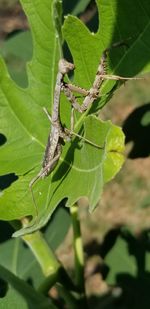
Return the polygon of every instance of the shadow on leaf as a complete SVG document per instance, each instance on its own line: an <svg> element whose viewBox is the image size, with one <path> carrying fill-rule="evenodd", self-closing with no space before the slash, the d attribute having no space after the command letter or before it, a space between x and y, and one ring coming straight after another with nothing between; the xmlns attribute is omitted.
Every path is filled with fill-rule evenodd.
<svg viewBox="0 0 150 309"><path fill-rule="evenodd" d="M149 156L150 152L150 145L148 139L149 134L150 136L150 103L148 103L143 106L136 108L128 117L125 121L123 126L123 130L125 134L126 138L126 143L131 142L133 142L133 146L129 154L129 158L135 159L136 158Z"/></svg>

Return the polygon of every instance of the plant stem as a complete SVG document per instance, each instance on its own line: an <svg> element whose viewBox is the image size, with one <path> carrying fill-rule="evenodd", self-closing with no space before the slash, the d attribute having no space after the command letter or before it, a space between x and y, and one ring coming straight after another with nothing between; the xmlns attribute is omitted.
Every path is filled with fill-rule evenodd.
<svg viewBox="0 0 150 309"><path fill-rule="evenodd" d="M40 292L46 295L50 289L54 284L58 283L66 288L67 293L77 292L77 289L73 283L71 279L68 275L67 273L61 264L60 265L58 271L55 278L57 280L52 280L50 276L45 278L45 279L42 283L38 289L39 291Z"/></svg>
<svg viewBox="0 0 150 309"><path fill-rule="evenodd" d="M68 308L75 309L79 309L78 299L71 294L63 285L57 284L56 287L59 294L65 301L68 306Z"/></svg>
<svg viewBox="0 0 150 309"><path fill-rule="evenodd" d="M39 263L45 276L44 280L38 289L38 291L46 295L52 286L56 284L56 283L60 285L60 288L63 292L63 297L69 305L72 303L72 307L70 308L77 308L76 305L76 299L77 298L72 295L72 291L76 294L77 290L72 281L65 270L61 264L57 259L55 255L45 240L42 233L38 231L31 234L29 234L22 236L22 238L30 248L34 255L36 259ZM22 220L23 225L27 224L27 217Z"/></svg>
<svg viewBox="0 0 150 309"><path fill-rule="evenodd" d="M41 267L43 272L46 277L56 275L60 266L60 265L51 249L50 248L44 238L41 232L38 231L31 234L28 234L22 237L22 238L27 244L30 248L34 255L36 259L39 263Z"/></svg>
<svg viewBox="0 0 150 309"><path fill-rule="evenodd" d="M74 309L79 308L79 304L85 303L84 296L84 287L83 264L83 253L79 221L77 217L77 206L73 206L71 211L73 224L74 236L75 257L76 263L76 275L77 287L75 286L65 270L61 264L57 259L54 253L49 246L45 240L43 234L39 231L29 234L22 236L22 238L25 242L30 248L41 267L42 271L45 276L45 278L38 290L40 292L46 295L53 285L57 284L56 285L61 295L66 302L70 307ZM21 221L24 226L28 223L28 219L24 217Z"/></svg>
<svg viewBox="0 0 150 309"><path fill-rule="evenodd" d="M74 237L73 241L75 258L75 270L76 282L78 289L79 287L80 292L84 293L84 257L82 241L81 234L80 226L80 222L78 216L78 207L75 203L70 209L70 212L72 217L73 233L73 237Z"/></svg>
<svg viewBox="0 0 150 309"><path fill-rule="evenodd" d="M57 281L61 281L61 280L68 286L74 287L74 286L71 280L65 270L61 264L57 259L53 251L47 243L41 231L36 231L36 232L22 236L22 238L30 248L36 259L40 265L43 273L46 278L43 284L42 283L43 291L46 293L56 282ZM24 226L28 223L28 219L24 217L21 221Z"/></svg>

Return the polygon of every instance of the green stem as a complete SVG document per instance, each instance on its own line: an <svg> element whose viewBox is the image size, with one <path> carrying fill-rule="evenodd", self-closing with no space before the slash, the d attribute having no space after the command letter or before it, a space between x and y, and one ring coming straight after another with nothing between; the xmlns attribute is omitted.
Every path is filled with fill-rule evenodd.
<svg viewBox="0 0 150 309"><path fill-rule="evenodd" d="M70 279L64 268L63 268L61 264L57 259L54 253L51 249L40 231L38 231L31 234L29 234L22 236L22 238L31 250L41 267L43 273L46 278L45 283L46 281L46 287L49 283L49 290L53 284L62 279L62 281L65 280L66 284L70 285L72 281ZM28 219L24 217L21 221L24 226L28 223Z"/></svg>
<svg viewBox="0 0 150 309"><path fill-rule="evenodd" d="M42 283L38 290L42 293L46 295L48 295L47 294L49 290L54 284L58 283L66 288L67 294L70 293L72 293L72 291L76 292L77 290L77 289L70 278L65 270L61 264L58 270L55 282L54 281L50 276L45 278L45 279Z"/></svg>
<svg viewBox="0 0 150 309"><path fill-rule="evenodd" d="M60 296L64 299L68 306L68 308L75 309L79 309L79 306L77 298L75 297L68 291L67 290L63 285L57 284L56 287L58 292Z"/></svg>
<svg viewBox="0 0 150 309"><path fill-rule="evenodd" d="M59 291L61 291L61 294L63 298L66 302L70 308L78 308L77 303L78 301L81 297L78 292L78 290L75 286L65 270L61 264L57 259L55 255L45 240L43 234L39 231L29 234L22 236L22 238L31 250L39 264L40 264L43 274L44 272L45 278L38 290L40 292L46 295L50 289L53 285L57 284L57 288L59 285ZM21 220L23 225L26 225L29 219L25 218ZM15 226L13 221L13 225L16 229L16 223Z"/></svg>
<svg viewBox="0 0 150 309"><path fill-rule="evenodd" d="M22 237L22 238L27 244L30 248L39 264L40 264L42 271L46 277L44 281L40 287L39 290L45 294L46 294L51 287L57 282L60 282L64 284L69 290L72 289L74 290L75 288L70 278L61 264L57 259L55 255L45 240L42 233L38 231L31 234L28 234Z"/></svg>
<svg viewBox="0 0 150 309"><path fill-rule="evenodd" d="M22 238L27 244L30 248L34 255L36 259L39 263L46 278L47 277L52 276L56 276L59 269L60 265L55 256L53 252L48 245L43 236L41 232L38 231L31 234L28 234L22 237Z"/></svg>
<svg viewBox="0 0 150 309"><path fill-rule="evenodd" d="M63 297L70 306L71 302L74 309L75 307L76 301L76 297L72 296L72 291L76 292L76 289L73 283L65 270L61 264L57 259L55 255L45 240L42 233L38 231L31 234L28 234L22 237L22 238L30 248L34 255L37 261L38 261L45 276L45 278L38 290L40 292L46 295L50 289L54 284L59 283L63 288ZM22 222L25 226L27 220L25 217L22 221Z"/></svg>
<svg viewBox="0 0 150 309"><path fill-rule="evenodd" d="M73 230L73 235L74 239L73 242L74 246L75 262L75 270L76 282L77 286L82 293L84 293L84 257L82 241L81 234L80 226L80 222L78 218L78 207L75 203L70 209L71 214L72 218Z"/></svg>

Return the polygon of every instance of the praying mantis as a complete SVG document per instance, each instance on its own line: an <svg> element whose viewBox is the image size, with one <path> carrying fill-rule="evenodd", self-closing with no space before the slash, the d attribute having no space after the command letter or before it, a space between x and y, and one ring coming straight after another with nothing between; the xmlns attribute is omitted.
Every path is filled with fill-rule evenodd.
<svg viewBox="0 0 150 309"><path fill-rule="evenodd" d="M36 217L38 218L38 211L33 192L33 186L39 179L47 176L53 171L57 164L60 158L62 151L62 145L64 141L70 141L73 135L83 139L86 142L93 145L95 147L102 149L104 149L104 145L100 146L74 132L73 131L74 120L73 117L73 111L76 110L80 113L84 112L92 105L95 100L99 97L100 87L104 80L109 79L118 80L139 79L137 78L124 77L113 75L106 75L106 61L107 53L109 49L105 49L100 60L95 78L92 87L88 90L82 88L78 86L74 85L70 83L66 83L64 80L65 75L67 74L75 68L73 64L69 62L64 59L60 59L58 66L58 71L54 93L54 99L52 113L51 117L48 112L44 107L44 112L45 112L51 124L51 129L48 138L41 170L39 172L31 181L29 185L36 213ZM71 118L71 130L62 126L61 122L60 117L60 96L62 91L65 94L72 107ZM77 101L76 97L74 96L73 92L77 92L85 97L81 106Z"/></svg>

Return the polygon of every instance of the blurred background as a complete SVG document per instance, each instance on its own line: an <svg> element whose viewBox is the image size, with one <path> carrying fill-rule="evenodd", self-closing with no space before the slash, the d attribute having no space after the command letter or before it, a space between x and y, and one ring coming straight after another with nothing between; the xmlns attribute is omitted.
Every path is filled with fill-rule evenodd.
<svg viewBox="0 0 150 309"><path fill-rule="evenodd" d="M142 80L132 81L128 81L116 91L112 99L103 109L100 114L100 117L105 120L110 119L113 123L122 127L126 137L126 161L122 169L112 182L106 185L104 191L100 204L97 208L94 213L89 215L87 202L84 198L80 202L80 215L82 232L86 255L86 286L91 302L97 302L97 295L102 294L110 290L110 285L118 285L113 289L114 297L124 297L123 306L120 299L116 304L117 308L150 308L149 290L148 287L150 283L150 234L149 230L150 226L150 182L149 178L150 164L149 154L150 150L149 138L150 130L150 75L148 74L143 76ZM0 43L1 53L5 59L11 75L18 85L27 87L26 68L26 62L32 58L32 40L30 35L28 23L20 5L18 0L0 0ZM69 13L77 15L87 26L92 31L96 31L98 27L98 23L97 10L95 1L67 1L63 1L64 15ZM65 266L72 271L73 262L72 251L71 230L70 230L63 244L57 251L58 256ZM113 306L107 308L116 308L114 304ZM103 304L106 301L104 297ZM64 46L66 54L66 46ZM0 142L2 144L2 136Z"/></svg>

